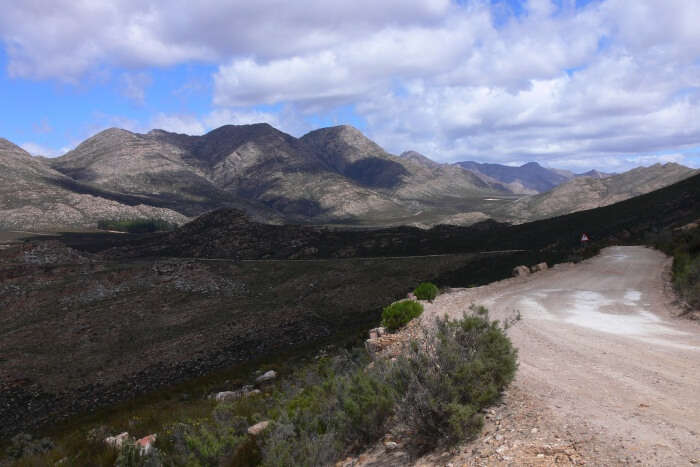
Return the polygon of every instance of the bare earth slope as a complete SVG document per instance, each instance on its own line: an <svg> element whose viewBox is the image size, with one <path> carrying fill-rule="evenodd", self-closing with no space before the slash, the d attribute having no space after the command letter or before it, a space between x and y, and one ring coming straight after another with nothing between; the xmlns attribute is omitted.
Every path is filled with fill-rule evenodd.
<svg viewBox="0 0 700 467"><path fill-rule="evenodd" d="M669 296L664 293L664 273L669 260L657 251L642 247L614 247L606 249L598 256L577 265L566 264L525 278L510 279L479 288L463 290L441 296L432 304L428 304L422 319L428 322L438 315L458 316L474 302L488 307L494 317L502 319L517 309L523 317L508 333L519 350L520 367L512 392L528 395L525 405L549 416L538 424L512 427L525 433L512 439L502 432L503 448L491 461L507 463L507 456L516 462L524 447L547 438L577 449L590 464L603 465L640 462L644 465L688 465L692 461L700 461L700 396L700 326L693 322L674 318ZM517 406L505 407L504 416L513 418L523 405L522 399Z"/></svg>

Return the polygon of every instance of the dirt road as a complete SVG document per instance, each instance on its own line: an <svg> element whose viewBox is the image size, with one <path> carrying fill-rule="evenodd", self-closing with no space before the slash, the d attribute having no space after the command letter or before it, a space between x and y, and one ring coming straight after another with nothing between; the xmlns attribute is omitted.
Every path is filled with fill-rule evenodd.
<svg viewBox="0 0 700 467"><path fill-rule="evenodd" d="M563 265L523 278L510 279L479 288L455 291L441 296L427 307L422 319L427 322L438 315L458 316L473 303L487 306L493 317L502 319L518 310L523 319L508 332L519 351L520 365L516 381L497 417L510 419L513 425L501 435L500 453L488 462L518 464L518 457L528 445L558 442L576 452L568 457L569 462L580 454L588 464L689 465L700 462L700 327L697 323L675 317L669 294L664 292L664 273L669 260L657 251L642 247L614 247L603 250L601 255L577 265ZM517 414L518 407L508 407L508 398L531 411L529 423L526 414ZM533 458L532 463L545 462L544 450ZM454 460L473 460L471 452ZM523 427L522 423L538 425Z"/></svg>

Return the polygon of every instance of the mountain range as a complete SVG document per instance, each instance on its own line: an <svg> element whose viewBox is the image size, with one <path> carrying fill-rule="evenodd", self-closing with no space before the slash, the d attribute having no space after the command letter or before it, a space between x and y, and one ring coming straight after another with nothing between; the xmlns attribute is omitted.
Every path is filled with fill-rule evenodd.
<svg viewBox="0 0 700 467"><path fill-rule="evenodd" d="M156 130L141 134L114 128L98 133L58 159L34 157L7 140L0 140L0 229L45 230L94 228L101 219L158 218L181 224L194 217L222 206L244 210L253 220L269 223L305 223L371 227L398 225L430 226L440 223L465 225L491 218L515 223L605 205L665 186L693 174L694 170L674 164L641 168L629 176L592 173L581 175L545 168L536 163L513 167L474 163L440 164L414 151L393 156L350 125L318 129L298 139L263 123L248 125L226 125L199 137Z"/></svg>
<svg viewBox="0 0 700 467"><path fill-rule="evenodd" d="M482 163L470 161L454 163L460 167L471 171L488 181L501 182L507 190L517 194L538 194L548 191L561 184L578 177L606 178L615 175L594 170L579 174L565 170L546 168L535 162L529 162L520 166L511 166L489 163Z"/></svg>

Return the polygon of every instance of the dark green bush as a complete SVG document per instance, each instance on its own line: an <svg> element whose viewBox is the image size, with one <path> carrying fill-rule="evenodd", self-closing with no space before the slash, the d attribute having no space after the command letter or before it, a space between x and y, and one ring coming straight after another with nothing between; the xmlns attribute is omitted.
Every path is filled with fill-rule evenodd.
<svg viewBox="0 0 700 467"><path fill-rule="evenodd" d="M423 305L417 302L409 300L397 302L385 307L382 313L382 325L386 328L391 331L397 330L407 324L411 320L421 315L423 311Z"/></svg>
<svg viewBox="0 0 700 467"><path fill-rule="evenodd" d="M159 231L170 231L175 229L178 225L161 219L145 218L141 218L139 219L115 220L100 220L97 224L98 229L132 233L147 233Z"/></svg>
<svg viewBox="0 0 700 467"><path fill-rule="evenodd" d="M669 255L673 256L672 277L673 286L680 298L688 304L691 309L700 309L700 228L696 227L691 229L661 232L648 239L649 243Z"/></svg>
<svg viewBox="0 0 700 467"><path fill-rule="evenodd" d="M440 441L457 441L474 436L483 425L479 411L497 400L504 389L513 379L517 366L517 353L498 321L491 321L485 308L477 308L459 320L438 319L434 331L430 332L421 340L412 343L407 355L398 360L394 375L398 393L404 394L397 407L397 416L408 426L413 429L425 447L432 448Z"/></svg>
<svg viewBox="0 0 700 467"><path fill-rule="evenodd" d="M413 292L416 297L420 300L427 300L431 301L435 299L439 292L438 288L436 285L429 282L425 282L420 284Z"/></svg>

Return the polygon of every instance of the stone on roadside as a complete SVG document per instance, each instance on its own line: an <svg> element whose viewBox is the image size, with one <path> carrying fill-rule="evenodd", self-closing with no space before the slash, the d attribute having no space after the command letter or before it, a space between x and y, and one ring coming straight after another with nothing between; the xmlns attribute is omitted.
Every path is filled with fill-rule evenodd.
<svg viewBox="0 0 700 467"><path fill-rule="evenodd" d="M513 270L512 275L515 277L521 277L526 276L530 274L530 270L527 266L521 265L520 266L516 266Z"/></svg>
<svg viewBox="0 0 700 467"><path fill-rule="evenodd" d="M249 427L247 431L249 435L253 436L257 436L260 434L269 426L270 422L268 421L262 421L250 427Z"/></svg>
<svg viewBox="0 0 700 467"><path fill-rule="evenodd" d="M534 273L547 270L548 268L548 266L546 262L542 262L530 267L532 273Z"/></svg>

